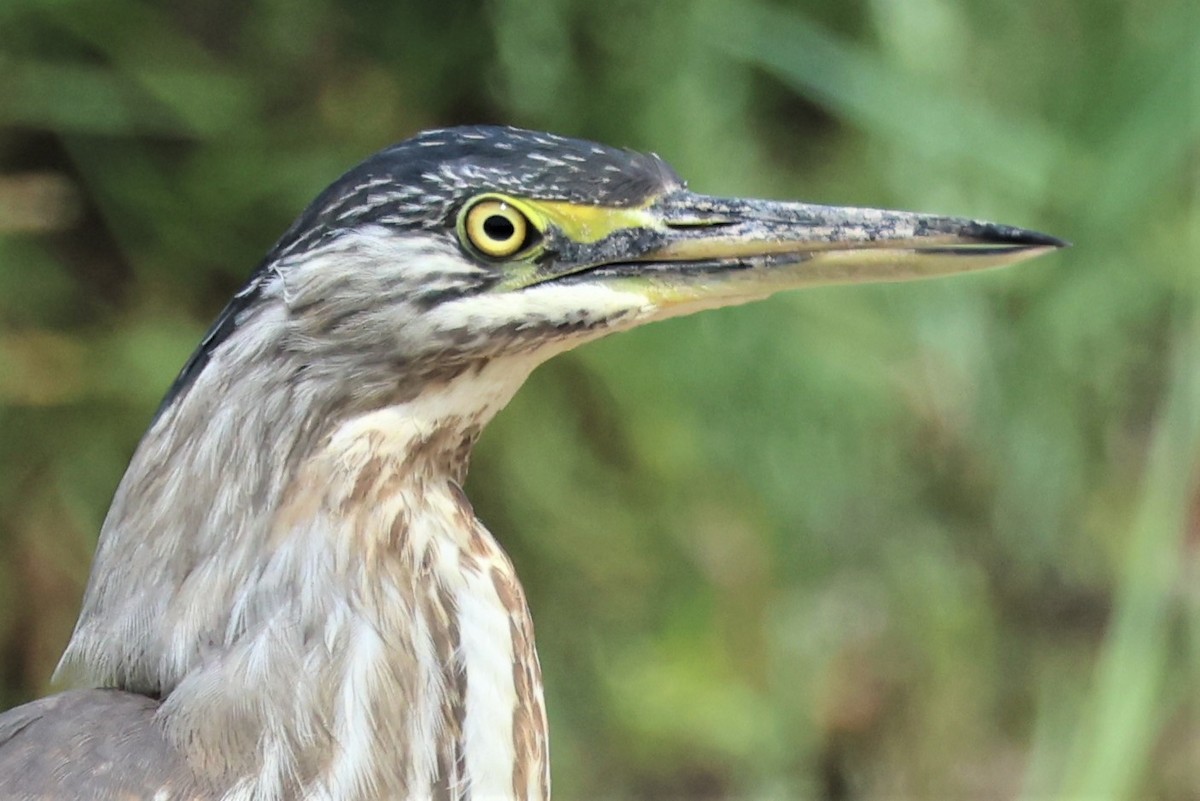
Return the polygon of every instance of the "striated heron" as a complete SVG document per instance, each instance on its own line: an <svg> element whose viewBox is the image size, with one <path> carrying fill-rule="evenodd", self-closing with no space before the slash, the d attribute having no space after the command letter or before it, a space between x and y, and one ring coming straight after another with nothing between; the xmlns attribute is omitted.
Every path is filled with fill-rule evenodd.
<svg viewBox="0 0 1200 801"><path fill-rule="evenodd" d="M287 231L218 318L173 384L133 457L105 519L81 614L58 672L85 687L33 702L0 715L0 798L281 800L547 798L549 794L547 727L531 619L511 561L474 515L461 487L473 442L539 363L583 342L663 318L765 297L778 290L830 282L895 281L1010 264L1064 244L1044 234L985 222L901 212L710 197L693 193L660 158L557 136L501 127L466 127L424 133L368 158L325 190Z"/></svg>

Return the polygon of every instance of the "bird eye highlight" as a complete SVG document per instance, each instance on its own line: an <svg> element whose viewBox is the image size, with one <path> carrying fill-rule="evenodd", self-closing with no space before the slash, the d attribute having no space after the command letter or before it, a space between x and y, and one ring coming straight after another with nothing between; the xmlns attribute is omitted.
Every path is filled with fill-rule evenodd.
<svg viewBox="0 0 1200 801"><path fill-rule="evenodd" d="M471 246L484 255L495 258L501 258L513 255L525 247L531 226L525 215L511 204L495 199L486 199L478 202L467 210L463 226L465 235Z"/></svg>

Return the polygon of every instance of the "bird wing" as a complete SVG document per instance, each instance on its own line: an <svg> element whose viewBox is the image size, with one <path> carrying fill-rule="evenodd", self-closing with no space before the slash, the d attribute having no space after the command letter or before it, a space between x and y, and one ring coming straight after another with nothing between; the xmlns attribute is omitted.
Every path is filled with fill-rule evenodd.
<svg viewBox="0 0 1200 801"><path fill-rule="evenodd" d="M0 801L166 801L215 801L220 793L199 787L183 756L166 739L153 717L160 703L149 697L117 690L93 689L70 691L35 701L0 714Z"/></svg>

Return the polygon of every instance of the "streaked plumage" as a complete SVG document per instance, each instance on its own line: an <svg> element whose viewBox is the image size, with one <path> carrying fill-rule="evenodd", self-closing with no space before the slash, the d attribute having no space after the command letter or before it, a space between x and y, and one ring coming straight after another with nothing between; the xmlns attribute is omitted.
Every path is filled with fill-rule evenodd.
<svg viewBox="0 0 1200 801"><path fill-rule="evenodd" d="M81 615L59 672L93 690L43 700L0 715L0 798L129 798L279 799L544 798L549 796L547 726L531 620L512 563L474 515L460 487L479 432L540 362L582 342L664 317L759 298L776 290L813 282L900 279L1010 262L1060 245L1050 237L992 224L888 212L707 198L690 193L659 158L518 129L479 127L430 132L387 149L335 181L288 230L221 315L176 380L133 458L105 521ZM519 216L486 218L482 234L466 231L463 215L476 206ZM513 247L511 257L484 257L481 234Z"/></svg>

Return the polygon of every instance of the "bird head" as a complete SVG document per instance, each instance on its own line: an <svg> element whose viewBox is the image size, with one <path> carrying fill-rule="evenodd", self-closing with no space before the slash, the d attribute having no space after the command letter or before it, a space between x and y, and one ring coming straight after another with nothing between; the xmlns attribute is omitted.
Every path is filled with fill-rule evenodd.
<svg viewBox="0 0 1200 801"><path fill-rule="evenodd" d="M535 363L586 340L662 318L760 298L780 290L822 283L892 281L968 271L1012 263L1061 246L1060 240L1031 231L979 221L902 212L708 196L692 192L661 158L584 141L506 127L479 126L430 131L382 151L336 180L292 225L220 318L181 375L167 401L185 389L215 351L271 297L282 302L271 320L270 350L362 396L386 395L399 378L415 387L503 357L522 353Z"/></svg>

